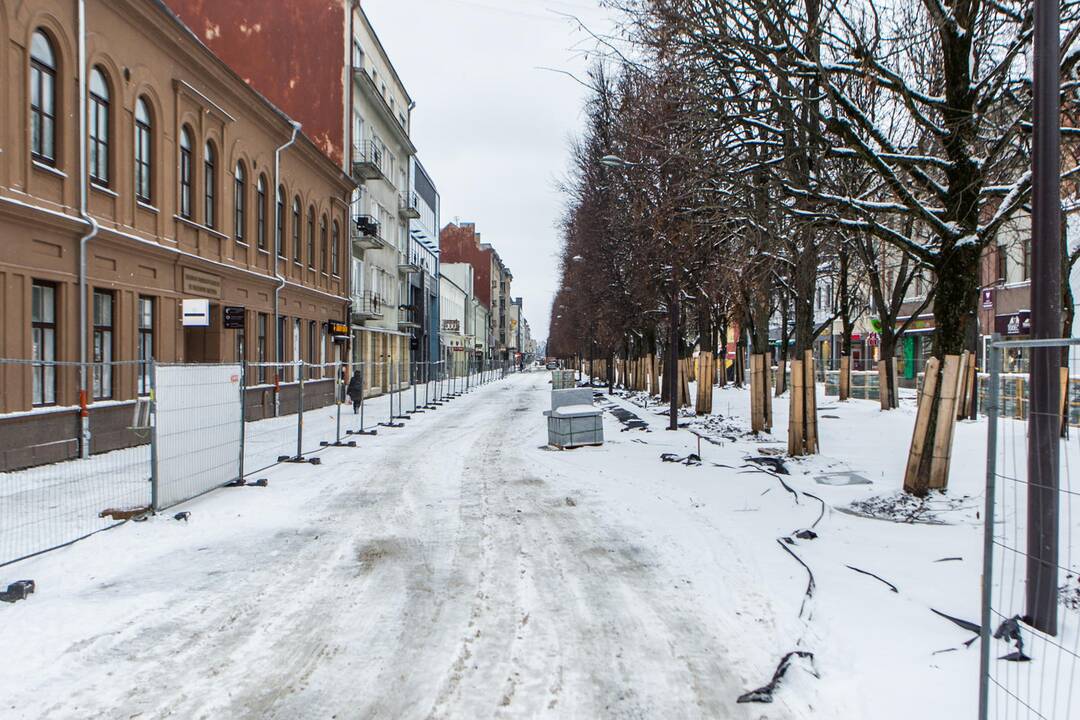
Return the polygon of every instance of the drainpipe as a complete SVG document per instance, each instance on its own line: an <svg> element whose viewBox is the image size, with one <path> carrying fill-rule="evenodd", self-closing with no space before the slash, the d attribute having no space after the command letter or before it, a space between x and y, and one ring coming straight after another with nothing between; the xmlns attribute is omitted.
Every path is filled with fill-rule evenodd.
<svg viewBox="0 0 1080 720"><path fill-rule="evenodd" d="M282 203L278 202L280 187L280 163L281 153L294 144L301 129L302 124L292 121L292 134L289 142L277 148L275 152L274 169L274 231L275 243L272 261L277 284L274 290L273 298L275 354L276 362L281 363L282 340L280 330L279 295L286 282L278 267L283 233L279 233L281 222ZM275 390L275 417L280 414L280 390ZM279 387L279 383L275 381L275 388Z"/></svg>
<svg viewBox="0 0 1080 720"><path fill-rule="evenodd" d="M80 445L80 454L83 459L89 458L91 437L88 410L88 373L87 358L88 336L88 315L87 298L88 290L87 269L88 243L98 235L99 223L88 213L88 197L89 187L87 132L86 43L85 0L78 0L78 10L79 44L78 49L79 63L77 88L79 94L80 214L90 231L80 238L79 249L79 307L80 337L79 394L81 434Z"/></svg>

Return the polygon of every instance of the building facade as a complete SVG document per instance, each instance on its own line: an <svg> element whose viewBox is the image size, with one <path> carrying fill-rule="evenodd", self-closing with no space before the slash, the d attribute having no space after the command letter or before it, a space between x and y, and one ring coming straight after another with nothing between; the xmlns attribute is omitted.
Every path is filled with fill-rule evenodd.
<svg viewBox="0 0 1080 720"><path fill-rule="evenodd" d="M433 180L418 159L414 158L411 175L413 200L420 216L410 220L409 231L410 241L416 245L423 259L424 272L410 275L412 306L418 310L420 327L414 331L415 357L419 362L427 362L437 359L439 355L441 322L439 298L440 282L438 231L440 227L441 200Z"/></svg>
<svg viewBox="0 0 1080 720"><path fill-rule="evenodd" d="M0 54L4 114L0 114L0 298L0 358L35 360L41 365L1 365L0 413L29 412L17 423L24 430L34 424L68 438L73 416L62 409L80 405L80 391L90 406L93 451L109 450L109 428L130 422L130 403L147 391L146 363L117 366L118 361L231 362L333 361L343 350L328 333L328 324L344 320L347 310L349 200L355 184L279 111L212 53L163 4L154 0L87 0L84 27L80 27L74 2L35 0L14 4L0 0L0 39L11 52ZM185 326L181 312L183 300L207 301L208 326ZM251 385L293 380L264 369L252 372ZM49 362L84 361L91 367L84 383L75 369L49 367ZM244 329L224 329L223 308L238 308ZM280 209L298 201L301 218Z"/></svg>

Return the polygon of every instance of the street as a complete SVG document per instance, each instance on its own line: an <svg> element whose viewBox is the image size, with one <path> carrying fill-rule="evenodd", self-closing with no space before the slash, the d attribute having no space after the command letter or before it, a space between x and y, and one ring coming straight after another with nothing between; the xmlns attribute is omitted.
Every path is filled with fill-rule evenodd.
<svg viewBox="0 0 1080 720"><path fill-rule="evenodd" d="M40 559L20 571L35 573L39 589L33 600L4 610L6 645L20 656L0 669L0 715L7 717L355 718L494 717L747 717L733 701L746 682L727 662L724 616L705 613L693 579L666 564L640 532L622 524L593 499L573 455L541 450L548 374L526 374L481 389L399 429L364 439L359 449L329 450L320 467L286 467L269 472L269 487L220 491L176 509L192 512L188 523L162 516L106 534Z"/></svg>

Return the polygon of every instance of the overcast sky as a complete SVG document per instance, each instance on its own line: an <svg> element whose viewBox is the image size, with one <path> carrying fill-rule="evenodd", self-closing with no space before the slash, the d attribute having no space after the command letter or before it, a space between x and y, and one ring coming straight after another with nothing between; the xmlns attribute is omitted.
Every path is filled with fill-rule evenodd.
<svg viewBox="0 0 1080 720"><path fill-rule="evenodd" d="M557 279L558 223L564 203L555 185L567 172L570 140L580 132L585 89L569 77L539 68L555 68L583 76L589 60L582 53L590 48L588 36L558 12L577 15L590 27L606 33L611 27L609 14L591 0L363 0L363 7L417 107L413 114L412 136L420 159L435 181L442 198L442 224L458 220L475 222L484 242L493 244L514 275L512 294L524 298L525 315L537 340L546 339L551 301Z"/></svg>

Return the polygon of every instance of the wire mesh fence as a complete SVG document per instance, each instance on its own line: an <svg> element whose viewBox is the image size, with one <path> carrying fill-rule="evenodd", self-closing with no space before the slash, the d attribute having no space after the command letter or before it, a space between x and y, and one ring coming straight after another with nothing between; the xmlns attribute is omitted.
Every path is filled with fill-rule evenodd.
<svg viewBox="0 0 1080 720"><path fill-rule="evenodd" d="M97 363L87 367L86 394L80 393L80 363L0 359L0 526L0 566L76 541L148 511L152 501L149 404L149 364L136 362ZM91 405L82 401L96 393L100 398Z"/></svg>
<svg viewBox="0 0 1080 720"><path fill-rule="evenodd" d="M0 548L0 566L60 547L118 524L176 505L228 484L241 483L282 462L319 464L317 453L326 448L355 445L361 435L375 434L379 429L405 427L409 421L509 372L507 364L475 361L427 363L390 359L346 365L342 363L157 364L152 361L101 363L87 367L88 401L80 404L80 364L0 359ZM111 397L93 397L108 388Z"/></svg>
<svg viewBox="0 0 1080 720"><path fill-rule="evenodd" d="M1018 349L1031 350L1038 341L994 343L988 354L989 373L985 402L989 420L987 460L980 709L980 719L1073 718L1080 716L1080 482L1080 435L1070 430L1071 396L1069 377L1080 367L1080 341L1059 340L1046 343L1059 360L1062 391L1049 404L1054 412L1017 414L1005 393L1013 379L1005 369L1006 359ZM1041 437L1059 435L1058 472L1031 474L1030 466L1043 463L1054 454L1028 450L1035 422L1042 422Z"/></svg>

